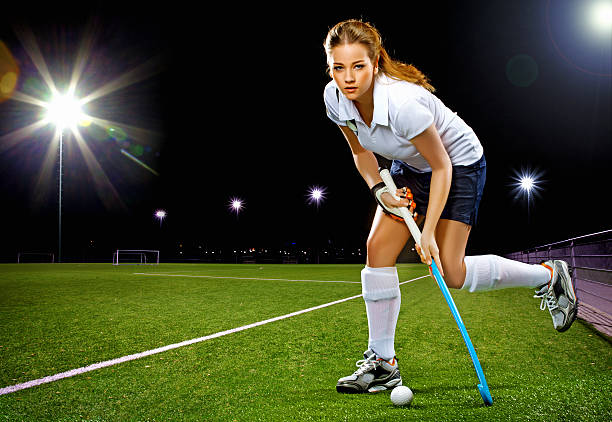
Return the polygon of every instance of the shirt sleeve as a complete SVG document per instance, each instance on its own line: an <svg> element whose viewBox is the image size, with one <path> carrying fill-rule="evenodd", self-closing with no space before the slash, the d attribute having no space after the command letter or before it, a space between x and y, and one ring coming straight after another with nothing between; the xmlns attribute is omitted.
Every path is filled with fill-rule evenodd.
<svg viewBox="0 0 612 422"><path fill-rule="evenodd" d="M434 116L430 110L415 100L412 99L407 101L399 108L395 126L399 135L409 140L420 134L432 124L434 120Z"/></svg>
<svg viewBox="0 0 612 422"><path fill-rule="evenodd" d="M346 122L339 119L339 101L337 96L336 87L328 83L324 91L324 100L326 109L326 113L329 119L335 123L340 126L347 126Z"/></svg>

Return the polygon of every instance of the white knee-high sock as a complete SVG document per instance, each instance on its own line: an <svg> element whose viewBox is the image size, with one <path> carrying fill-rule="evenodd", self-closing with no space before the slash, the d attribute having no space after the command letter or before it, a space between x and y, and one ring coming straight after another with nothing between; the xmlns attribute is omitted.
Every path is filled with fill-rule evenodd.
<svg viewBox="0 0 612 422"><path fill-rule="evenodd" d="M401 295L396 267L371 268L366 266L361 273L363 297L366 305L369 331L369 347L380 357L386 360L390 360L395 356L394 343L395 330L401 303Z"/></svg>
<svg viewBox="0 0 612 422"><path fill-rule="evenodd" d="M539 265L528 264L494 255L483 255L479 256L466 256L464 260L466 267L466 278L462 289L471 291L469 292L515 287L537 287L545 284L549 282L551 278L551 273L546 267Z"/></svg>

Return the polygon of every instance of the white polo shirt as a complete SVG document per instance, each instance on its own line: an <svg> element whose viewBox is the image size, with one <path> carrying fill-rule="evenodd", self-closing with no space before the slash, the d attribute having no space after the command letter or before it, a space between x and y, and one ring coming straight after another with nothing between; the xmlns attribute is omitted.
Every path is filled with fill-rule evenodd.
<svg viewBox="0 0 612 422"><path fill-rule="evenodd" d="M400 160L412 167L423 172L431 171L429 164L420 154L410 140L421 133L433 123L437 130L453 165L469 165L479 160L483 154L482 145L473 130L455 113L447 107L434 95L423 87L409 82L396 80L382 74L376 77L373 93L374 105L373 117L370 128L365 124L353 102L345 97L333 80L325 86L324 97L328 117L335 123L341 126L349 126L356 134L361 145L365 148L391 160Z"/></svg>

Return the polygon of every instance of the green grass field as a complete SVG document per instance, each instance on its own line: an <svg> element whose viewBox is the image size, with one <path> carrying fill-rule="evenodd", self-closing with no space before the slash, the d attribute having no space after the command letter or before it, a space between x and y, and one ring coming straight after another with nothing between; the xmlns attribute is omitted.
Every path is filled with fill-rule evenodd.
<svg viewBox="0 0 612 422"><path fill-rule="evenodd" d="M0 396L0 421L368 421L405 420L458 421L471 420L494 421L612 421L612 351L609 341L580 320L566 333L556 333L547 312L540 311L530 289L512 289L483 293L451 292L474 343L494 399L493 407L485 407L476 387L477 378L463 340L434 280L427 277L402 285L402 304L396 336L396 348L404 382L416 394L411 408L393 407L386 392L376 395L340 395L334 391L337 378L350 374L367 346L367 323L364 303L361 297L253 328ZM239 327L360 294L360 283L324 283L304 280L359 282L361 265L205 265L113 266L109 264L0 264L0 388ZM428 274L424 265L398 265L401 282Z"/></svg>

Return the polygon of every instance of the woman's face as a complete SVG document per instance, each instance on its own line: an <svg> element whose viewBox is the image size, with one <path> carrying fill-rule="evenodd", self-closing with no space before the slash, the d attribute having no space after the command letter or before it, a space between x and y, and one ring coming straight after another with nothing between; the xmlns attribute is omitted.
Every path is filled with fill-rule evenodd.
<svg viewBox="0 0 612 422"><path fill-rule="evenodd" d="M358 42L351 44L342 44L337 46L332 49L330 60L331 75L340 89L347 98L354 101L371 101L373 89L373 83L374 75L378 72L377 67L373 64L368 55L368 51L366 47Z"/></svg>

